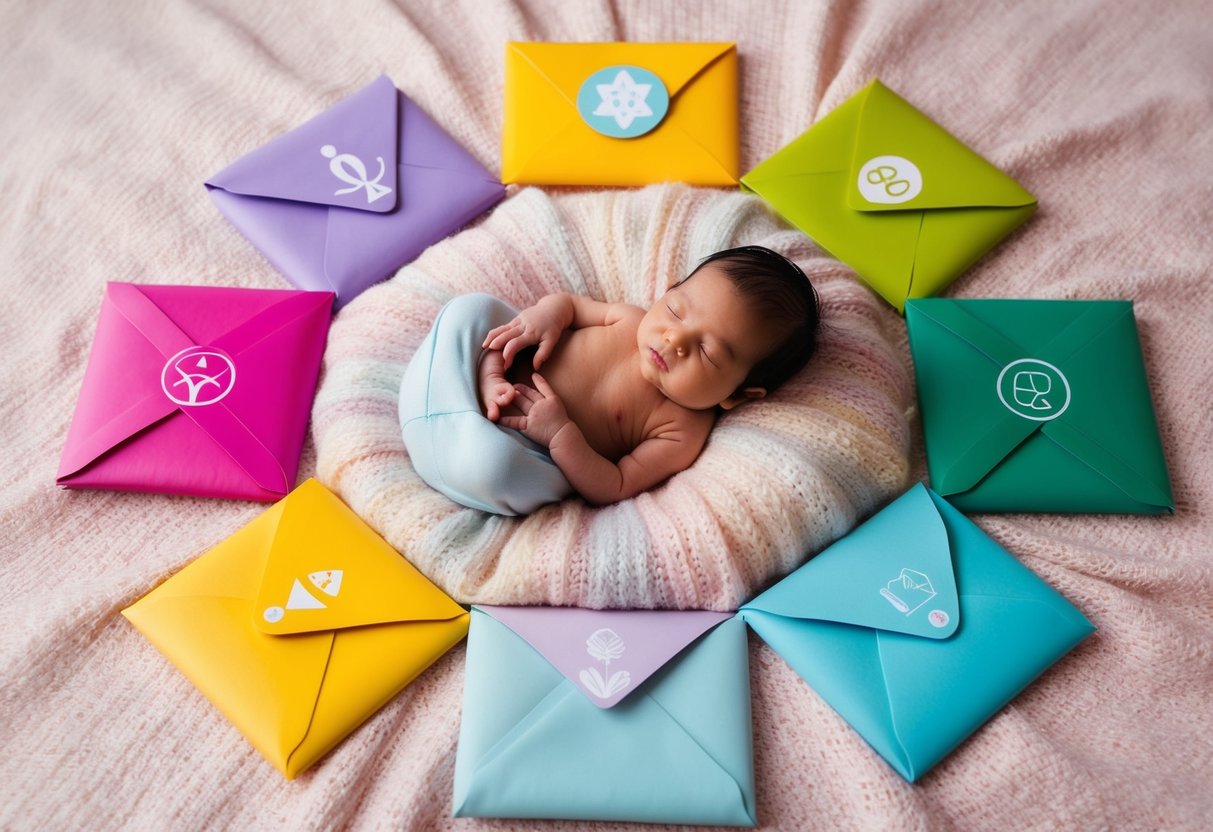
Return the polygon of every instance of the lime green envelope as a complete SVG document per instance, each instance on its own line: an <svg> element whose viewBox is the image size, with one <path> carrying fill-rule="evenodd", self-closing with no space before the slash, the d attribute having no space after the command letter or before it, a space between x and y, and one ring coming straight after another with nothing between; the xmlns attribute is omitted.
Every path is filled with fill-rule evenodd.
<svg viewBox="0 0 1213 832"><path fill-rule="evenodd" d="M964 511L1161 513L1174 511L1170 483L1149 390L1132 305L1129 301L1048 300L954 300L933 298L909 300L905 309L932 488Z"/></svg>
<svg viewBox="0 0 1213 832"><path fill-rule="evenodd" d="M742 188L760 196L787 220L855 270L858 275L901 312L906 298L930 296L943 288L1035 212L1036 199L1025 189L875 79L797 138L740 179Z"/></svg>

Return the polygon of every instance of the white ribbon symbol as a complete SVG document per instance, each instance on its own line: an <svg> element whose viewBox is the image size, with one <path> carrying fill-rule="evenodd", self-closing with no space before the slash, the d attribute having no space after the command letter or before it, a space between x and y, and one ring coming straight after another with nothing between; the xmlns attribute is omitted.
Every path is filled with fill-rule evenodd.
<svg viewBox="0 0 1213 832"><path fill-rule="evenodd" d="M368 179L366 167L360 158L352 154L338 154L334 145L324 145L321 149L321 154L330 160L329 167L333 175L342 181L348 183L351 187L337 190L333 195L346 195L365 187L369 204L392 192L392 188L378 184L386 172L383 157L376 157L379 165L379 174L373 179Z"/></svg>

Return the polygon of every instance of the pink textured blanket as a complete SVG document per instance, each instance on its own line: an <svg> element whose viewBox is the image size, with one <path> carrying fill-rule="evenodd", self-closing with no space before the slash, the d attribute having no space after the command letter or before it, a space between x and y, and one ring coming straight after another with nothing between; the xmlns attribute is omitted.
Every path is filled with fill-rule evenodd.
<svg viewBox="0 0 1213 832"><path fill-rule="evenodd" d="M3 436L11 471L0 493L0 829L532 829L540 824L448 819L464 657L458 647L301 779L287 783L117 612L263 509L247 503L54 489L53 482L106 280L280 287L286 284L212 208L201 182L225 164L385 72L492 170L499 170L504 40L736 40L741 58L742 168L751 168L869 81L878 77L1024 184L1041 200L1038 215L948 290L955 297L1126 298L1134 301L1178 508L1173 517L978 516L981 526L1078 605L1100 629L914 787L903 782L769 649L751 641L758 817L768 829L1196 829L1208 826L1213 765L1213 448L1207 424L1213 378L1213 133L1213 62L1205 1L1181 0L1160 6L1125 0L993 4L922 0L806 3L483 0L303 4L209 0L109 4L11 0L0 9L1 258L7 302L0 328ZM923 476L920 432L910 413L912 476ZM904 330L893 316L886 346L905 357ZM316 471L315 445L308 444L300 475ZM586 193L552 193L553 201L587 199Z"/></svg>

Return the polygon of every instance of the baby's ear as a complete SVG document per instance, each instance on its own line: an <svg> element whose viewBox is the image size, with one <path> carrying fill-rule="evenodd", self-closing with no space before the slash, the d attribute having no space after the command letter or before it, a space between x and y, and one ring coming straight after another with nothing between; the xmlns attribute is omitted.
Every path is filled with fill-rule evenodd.
<svg viewBox="0 0 1213 832"><path fill-rule="evenodd" d="M719 406L724 410L731 410L746 402L764 398L767 392L766 388L760 387L748 387L721 402Z"/></svg>

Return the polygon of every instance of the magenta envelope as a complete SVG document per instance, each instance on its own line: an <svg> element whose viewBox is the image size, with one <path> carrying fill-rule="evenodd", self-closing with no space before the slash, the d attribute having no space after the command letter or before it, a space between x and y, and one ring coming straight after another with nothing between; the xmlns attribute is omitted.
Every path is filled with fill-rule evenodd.
<svg viewBox="0 0 1213 832"><path fill-rule="evenodd" d="M332 293L191 286L140 285L112 282L107 285L89 361L57 475L58 485L272 501L280 499L293 488L330 321L333 297Z"/></svg>
<svg viewBox="0 0 1213 832"><path fill-rule="evenodd" d="M251 152L207 180L206 187L219 209L292 283L303 289L335 292L337 308L419 255L424 249L470 222L505 196L504 186L384 75L292 131Z"/></svg>

